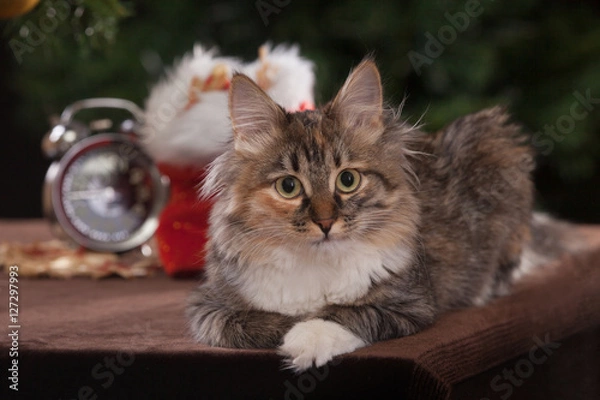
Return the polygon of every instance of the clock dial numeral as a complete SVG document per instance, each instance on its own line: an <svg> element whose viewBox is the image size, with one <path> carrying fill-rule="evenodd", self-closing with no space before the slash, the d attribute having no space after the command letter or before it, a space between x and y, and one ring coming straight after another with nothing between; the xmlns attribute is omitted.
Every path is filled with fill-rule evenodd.
<svg viewBox="0 0 600 400"><path fill-rule="evenodd" d="M139 217L144 217L146 214L146 207L141 203L136 203L131 209L131 211Z"/></svg>
<svg viewBox="0 0 600 400"><path fill-rule="evenodd" d="M150 199L151 195L150 189L148 187L144 186L138 186L136 190L136 197L137 201L142 202L146 202Z"/></svg>
<svg viewBox="0 0 600 400"><path fill-rule="evenodd" d="M129 177L129 183L132 185L137 185L143 182L144 178L146 174L142 169L134 167L130 170Z"/></svg>
<svg viewBox="0 0 600 400"><path fill-rule="evenodd" d="M119 145L117 153L124 159L128 161L131 160L136 159L139 155L139 150L138 150L134 147L130 145L124 143Z"/></svg>

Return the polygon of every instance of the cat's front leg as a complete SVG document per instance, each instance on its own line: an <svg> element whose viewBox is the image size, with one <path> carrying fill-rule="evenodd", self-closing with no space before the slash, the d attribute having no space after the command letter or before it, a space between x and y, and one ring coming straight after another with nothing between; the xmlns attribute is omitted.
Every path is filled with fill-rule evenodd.
<svg viewBox="0 0 600 400"><path fill-rule="evenodd" d="M398 285L391 282L371 292L359 305L328 305L309 319L296 323L284 337L280 350L292 368L298 371L306 370L314 365L318 367L324 365L338 355L344 354L378 341L401 337L415 333L432 323L436 314L431 292L426 285Z"/></svg>
<svg viewBox="0 0 600 400"><path fill-rule="evenodd" d="M267 312L251 308L229 291L225 290L218 290L205 286L200 286L191 296L186 312L189 320L192 333L197 341L211 346L239 348L275 348L282 344L284 334L290 330L298 318L271 312Z"/></svg>
<svg viewBox="0 0 600 400"><path fill-rule="evenodd" d="M343 326L335 322L326 320L319 318L314 318L309 320L297 323L293 327L283 338L283 343L279 350L286 357L286 361L293 370L302 371L309 368L314 364L317 368L329 362L335 356L353 351L368 344L365 341Z"/></svg>
<svg viewBox="0 0 600 400"><path fill-rule="evenodd" d="M415 333L431 323L433 319L433 311L415 320L413 316L398 314L392 310L371 306L354 307L350 306L332 306L338 309L328 314L323 314L321 318L315 318L296 323L283 338L283 343L279 349L292 369L300 372L314 366L319 367L329 362L336 356L348 353L377 341L401 337Z"/></svg>

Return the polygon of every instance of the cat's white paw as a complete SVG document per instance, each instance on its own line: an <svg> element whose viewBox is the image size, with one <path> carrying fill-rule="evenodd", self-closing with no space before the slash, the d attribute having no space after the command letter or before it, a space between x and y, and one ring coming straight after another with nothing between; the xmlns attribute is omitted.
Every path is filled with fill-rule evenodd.
<svg viewBox="0 0 600 400"><path fill-rule="evenodd" d="M288 359L293 369L297 371L303 371L310 368L314 364L317 368L330 361L334 356L350 352L367 344L364 341L339 324L331 321L327 321L320 319L313 319L306 321L297 323L283 338L283 344L279 349Z"/></svg>

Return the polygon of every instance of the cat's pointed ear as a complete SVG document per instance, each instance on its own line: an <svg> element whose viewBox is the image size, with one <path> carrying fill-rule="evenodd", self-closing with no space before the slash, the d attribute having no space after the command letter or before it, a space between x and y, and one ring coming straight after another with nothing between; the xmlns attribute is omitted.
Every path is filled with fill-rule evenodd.
<svg viewBox="0 0 600 400"><path fill-rule="evenodd" d="M271 139L277 135L286 119L284 110L271 99L258 85L245 75L237 74L232 79L229 94L229 107L230 117L234 134L234 146L236 151L256 153L260 151Z"/></svg>
<svg viewBox="0 0 600 400"><path fill-rule="evenodd" d="M381 81L379 72L374 62L370 59L366 59L359 64L350 74L345 83L334 99L332 103L331 109L335 116L340 119L342 123L349 127L360 127L360 126L377 128L382 126L383 110L383 99Z"/></svg>

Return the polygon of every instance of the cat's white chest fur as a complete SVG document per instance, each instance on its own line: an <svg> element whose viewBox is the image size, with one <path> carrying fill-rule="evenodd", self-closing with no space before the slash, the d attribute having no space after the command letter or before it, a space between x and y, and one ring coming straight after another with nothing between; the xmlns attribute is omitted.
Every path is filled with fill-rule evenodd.
<svg viewBox="0 0 600 400"><path fill-rule="evenodd" d="M373 283L389 276L390 270L395 271L403 268L409 260L409 252L396 248L393 265L384 265L385 259L389 259L383 251L366 245L347 242L340 242L312 248L280 248L273 251L268 264L251 266L239 278L241 292L244 298L257 308L289 315L298 315L313 312L328 304L347 304L353 302L366 294Z"/></svg>

